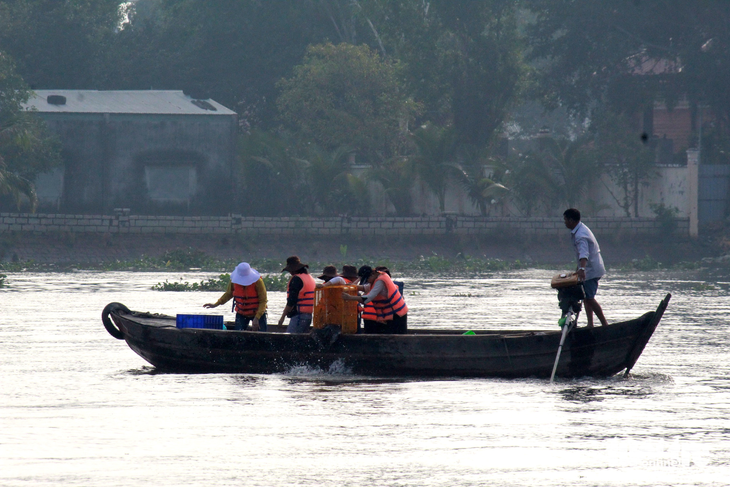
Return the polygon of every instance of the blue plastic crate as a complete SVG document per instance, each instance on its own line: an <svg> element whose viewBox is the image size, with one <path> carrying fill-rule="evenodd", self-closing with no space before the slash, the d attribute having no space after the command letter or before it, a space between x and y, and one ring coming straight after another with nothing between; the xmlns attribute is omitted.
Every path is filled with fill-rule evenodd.
<svg viewBox="0 0 730 487"><path fill-rule="evenodd" d="M224 319L223 315L192 315L176 314L176 328L200 328L225 330Z"/></svg>

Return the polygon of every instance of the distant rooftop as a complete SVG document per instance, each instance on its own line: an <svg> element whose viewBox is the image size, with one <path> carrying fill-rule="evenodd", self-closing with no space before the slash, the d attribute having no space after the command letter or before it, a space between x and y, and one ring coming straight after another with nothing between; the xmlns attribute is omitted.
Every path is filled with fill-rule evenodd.
<svg viewBox="0 0 730 487"><path fill-rule="evenodd" d="M204 100L194 99L186 95L182 91L166 90L138 90L116 91L80 90L34 90L35 96L32 96L24 106L28 108L35 108L38 112L49 113L90 113L185 115L234 115L235 112L210 99Z"/></svg>

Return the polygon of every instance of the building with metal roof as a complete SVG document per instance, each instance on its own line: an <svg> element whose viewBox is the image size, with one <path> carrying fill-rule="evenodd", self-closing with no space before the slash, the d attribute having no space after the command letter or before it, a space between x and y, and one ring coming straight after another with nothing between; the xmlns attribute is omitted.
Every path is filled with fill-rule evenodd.
<svg viewBox="0 0 730 487"><path fill-rule="evenodd" d="M37 112L62 142L63 167L39 177L36 184L41 207L69 213L95 213L127 207L136 214L227 214L230 210L234 164L236 149L237 117L235 112L212 100L193 99L180 91L158 91L37 90L25 105L26 109Z"/></svg>
<svg viewBox="0 0 730 487"><path fill-rule="evenodd" d="M186 95L182 91L160 90L101 91L95 90L36 90L34 96L26 103L25 107L43 113L98 114L191 115L213 115L226 116L237 115L233 111L212 100L202 100L194 99Z"/></svg>

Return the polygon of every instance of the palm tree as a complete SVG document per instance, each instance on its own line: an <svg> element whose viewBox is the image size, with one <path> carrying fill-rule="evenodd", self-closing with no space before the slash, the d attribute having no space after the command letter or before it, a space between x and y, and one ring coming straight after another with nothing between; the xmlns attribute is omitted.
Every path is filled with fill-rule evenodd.
<svg viewBox="0 0 730 487"><path fill-rule="evenodd" d="M595 151L591 146L592 139L587 135L574 140L545 138L541 140L541 149L526 152L513 157L509 161L511 166L510 179L516 202L525 215L530 216L537 207L552 208L556 206L566 204L570 207L574 207L587 198L589 192L600 177L602 169Z"/></svg>
<svg viewBox="0 0 730 487"><path fill-rule="evenodd" d="M410 159L415 173L424 184L435 194L438 199L440 212L445 212L445 195L449 181L453 175L457 166L456 156L457 142L456 133L453 127L441 127L431 124L427 124L418 129L412 136L416 152Z"/></svg>
<svg viewBox="0 0 730 487"><path fill-rule="evenodd" d="M255 131L248 135L242 136L239 153L241 162L239 190L236 196L238 205L244 213L251 215L286 215L306 213L312 206L310 193L306 185L305 168L303 161L295 156L298 151L295 142L285 134L278 134Z"/></svg>
<svg viewBox="0 0 730 487"><path fill-rule="evenodd" d="M575 140L557 139L547 138L542 152L546 163L552 172L552 186L556 199L561 202L565 202L569 207L576 207L580 201L585 200L594 183L600 177L602 169L594 152L591 147L592 137L584 136Z"/></svg>
<svg viewBox="0 0 730 487"><path fill-rule="evenodd" d="M395 208L397 216L408 216L412 215L413 202L412 201L412 190L414 182L414 172L411 162L406 158L395 158L379 166L371 168L364 175L366 180L373 181L381 184L386 195Z"/></svg>
<svg viewBox="0 0 730 487"><path fill-rule="evenodd" d="M319 211L332 214L354 214L366 212L369 202L364 186L364 182L352 174L349 161L353 151L347 147L341 147L329 152L318 147L314 147L309 150L308 157L302 161L306 168L311 192L315 203Z"/></svg>

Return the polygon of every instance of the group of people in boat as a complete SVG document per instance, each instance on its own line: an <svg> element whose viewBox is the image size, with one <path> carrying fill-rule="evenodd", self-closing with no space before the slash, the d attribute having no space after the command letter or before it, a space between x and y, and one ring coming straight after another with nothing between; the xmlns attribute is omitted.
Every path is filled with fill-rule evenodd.
<svg viewBox="0 0 730 487"><path fill-rule="evenodd" d="M291 276L287 285L287 301L277 324L282 325L287 317L290 319L286 330L289 333L309 333L313 317L315 288L337 285L342 286L353 284L357 285L358 295L352 295L343 291L341 299L349 301L359 301L358 333L403 334L407 333L407 317L408 309L402 294L402 284L392 280L388 267L361 266L358 270L355 266L344 265L339 274L335 266L326 266L318 279L324 282L318 283L309 272L307 264L302 263L298 256L290 256L282 272L288 272ZM204 308L214 308L233 300L232 309L236 312L235 329L256 331L267 331L267 291L261 275L246 262L241 262L230 275L230 283L225 293L214 303L205 303Z"/></svg>
<svg viewBox="0 0 730 487"><path fill-rule="evenodd" d="M357 296L342 292L342 300L359 301L358 332L403 334L407 333L407 317L408 309L402 294L402 286L392 280L389 270L385 267L372 268L366 265L357 269L353 266L345 265L339 274L335 266L326 266L319 278L324 282L318 283L309 273L307 264L303 264L298 256L290 256L282 272L288 272L291 276L287 285L287 301L277 324L282 325L286 317L291 318L287 327L287 333L309 333L313 317L315 288L324 286L356 284L358 289ZM601 307L595 298L598 288L598 282L605 273L605 269L599 246L593 233L581 220L581 213L576 208L568 208L563 215L564 224L571 232L571 240L576 254L577 266L576 272L583 288L587 325L592 328L594 314L603 326L608 324ZM267 331L267 297L265 285L259 273L246 262L241 262L234 270L227 290L216 303L204 304L205 308L214 308L233 299L233 309L236 313L235 330L246 330Z"/></svg>

